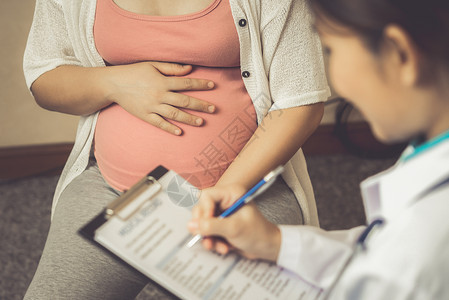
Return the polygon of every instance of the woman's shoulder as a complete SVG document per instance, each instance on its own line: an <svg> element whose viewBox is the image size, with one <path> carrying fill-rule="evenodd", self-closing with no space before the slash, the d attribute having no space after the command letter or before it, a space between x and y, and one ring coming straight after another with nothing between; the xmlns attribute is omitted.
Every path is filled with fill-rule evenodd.
<svg viewBox="0 0 449 300"><path fill-rule="evenodd" d="M80 11L86 9L90 10L91 8L96 6L97 0L40 0L43 1L52 2L60 6L65 11L72 11L70 12L76 11Z"/></svg>
<svg viewBox="0 0 449 300"><path fill-rule="evenodd" d="M304 3L307 1L305 0L248 0L229 0L232 2L238 3L240 7L247 7L247 5L251 8L260 8L262 14L267 13L272 13L284 8L288 7L296 3L296 2L300 3Z"/></svg>
<svg viewBox="0 0 449 300"><path fill-rule="evenodd" d="M301 15L309 14L308 4L306 0L253 0L249 2L251 2L255 5L259 5L261 9L261 19L271 19L284 16L290 18L301 18ZM242 1L238 0L236 1Z"/></svg>
<svg viewBox="0 0 449 300"><path fill-rule="evenodd" d="M307 0L253 0L249 2L259 2L256 4L258 4L265 10L270 9L268 10L275 11L284 8L289 8L293 6L297 6L302 8L306 10L308 6L307 4ZM240 1L242 0L238 0L236 1Z"/></svg>

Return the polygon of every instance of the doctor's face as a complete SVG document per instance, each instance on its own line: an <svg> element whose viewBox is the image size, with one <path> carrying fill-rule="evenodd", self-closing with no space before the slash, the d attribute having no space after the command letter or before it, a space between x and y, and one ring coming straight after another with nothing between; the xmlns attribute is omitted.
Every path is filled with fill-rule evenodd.
<svg viewBox="0 0 449 300"><path fill-rule="evenodd" d="M420 114L420 107L414 107L410 100L412 96L409 92L400 82L398 71L395 64L390 62L387 55L374 53L370 51L359 37L348 29L343 29L343 32L333 30L326 27L320 27L317 23L317 29L320 35L323 46L328 54L328 70L331 83L338 95L352 103L363 115L370 125L377 138L384 142L396 142L409 139L421 133L423 125Z"/></svg>

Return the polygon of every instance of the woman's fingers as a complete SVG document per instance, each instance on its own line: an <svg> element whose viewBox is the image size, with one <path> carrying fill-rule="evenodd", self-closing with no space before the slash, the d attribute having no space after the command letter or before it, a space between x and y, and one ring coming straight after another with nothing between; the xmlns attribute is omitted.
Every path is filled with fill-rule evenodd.
<svg viewBox="0 0 449 300"><path fill-rule="evenodd" d="M188 109L202 112L211 113L215 112L215 106L212 104L202 100L182 94L174 92L167 92L161 102L174 106Z"/></svg>
<svg viewBox="0 0 449 300"><path fill-rule="evenodd" d="M183 65L174 63L156 62L148 62L152 65L158 70L161 74L169 76L182 76L187 74L191 72L193 66L189 65Z"/></svg>
<svg viewBox="0 0 449 300"><path fill-rule="evenodd" d="M202 125L205 121L201 118L185 112L173 106L165 104L161 104L155 109L154 113L150 113L144 119L149 123L156 127L175 135L179 135L182 133L181 129L167 120L171 120L197 127Z"/></svg>
<svg viewBox="0 0 449 300"><path fill-rule="evenodd" d="M174 135L178 135L178 136L182 134L182 132L180 128L165 120L164 118L157 114L153 113L152 113L143 118L143 119L152 125L165 131Z"/></svg>
<svg viewBox="0 0 449 300"><path fill-rule="evenodd" d="M195 126L201 126L204 122L202 118L193 115L185 112L173 106L164 104L160 104L155 110L155 114L156 113L165 118L171 120L180 122L188 125Z"/></svg>
<svg viewBox="0 0 449 300"><path fill-rule="evenodd" d="M187 78L183 77L184 78L174 77L168 77L167 80L167 89L173 91L178 91L201 90L208 90L213 89L215 85L212 81L204 79Z"/></svg>
<svg viewBox="0 0 449 300"><path fill-rule="evenodd" d="M155 69L159 71L162 75L172 76L174 77L166 77L167 89L173 91L200 90L208 90L213 89L215 85L213 81L205 79L200 79L180 77L175 77L186 75L191 72L193 66L189 65L184 65L171 63L155 62L149 62Z"/></svg>

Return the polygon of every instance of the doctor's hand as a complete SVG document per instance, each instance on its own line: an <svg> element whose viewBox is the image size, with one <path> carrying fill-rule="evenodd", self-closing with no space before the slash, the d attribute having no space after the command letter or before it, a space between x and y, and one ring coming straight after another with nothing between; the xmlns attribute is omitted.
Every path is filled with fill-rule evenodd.
<svg viewBox="0 0 449 300"><path fill-rule="evenodd" d="M171 63L153 62L142 62L133 64L107 67L110 71L106 80L107 92L107 100L116 103L133 115L161 129L173 134L178 135L182 133L181 128L169 122L171 120L194 126L201 126L204 122L202 118L179 109L184 108L196 111L211 113L215 112L215 106L205 101L179 93L179 91L208 90L213 89L214 85L213 81L202 79L186 78L176 77L186 75L192 71L192 66Z"/></svg>
<svg viewBox="0 0 449 300"><path fill-rule="evenodd" d="M254 203L249 203L227 218L219 218L213 217L232 205L246 191L243 187L236 185L213 187L202 191L199 203L194 208L192 212L192 219L188 224L189 231L193 234L200 234L204 237L202 243L205 248L215 251L221 254L226 254L231 251L235 251L248 258L253 259L257 258L272 261L276 261L278 256L281 242L281 234L279 228L274 224L265 219Z"/></svg>

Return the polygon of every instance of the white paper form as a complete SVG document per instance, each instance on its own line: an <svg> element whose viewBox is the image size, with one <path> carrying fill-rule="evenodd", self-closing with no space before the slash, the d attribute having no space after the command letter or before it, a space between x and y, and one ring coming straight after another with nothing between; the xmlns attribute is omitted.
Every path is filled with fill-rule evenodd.
<svg viewBox="0 0 449 300"><path fill-rule="evenodd" d="M184 207L180 206L164 191L145 203L132 217L125 221L117 217L112 217L95 232L95 240L138 270L177 296L183 299L236 299L316 299L320 297L321 290L310 285L302 280L297 276L273 264L261 261L245 259L235 254L224 256L205 250L199 243L190 249L184 245L192 238L185 226L191 217L190 211ZM158 180L165 187L178 175L171 171Z"/></svg>

